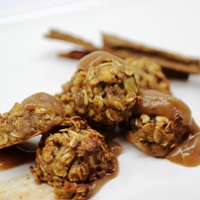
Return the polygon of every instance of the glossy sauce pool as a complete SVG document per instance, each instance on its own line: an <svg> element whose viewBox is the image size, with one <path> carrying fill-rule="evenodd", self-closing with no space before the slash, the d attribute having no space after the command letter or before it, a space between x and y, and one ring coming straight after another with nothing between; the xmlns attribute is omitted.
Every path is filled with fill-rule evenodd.
<svg viewBox="0 0 200 200"><path fill-rule="evenodd" d="M19 149L15 146L11 146L9 147L5 147L7 148L0 149L0 171L1 171L13 168L21 165L35 160L35 153L28 153Z"/></svg>
<svg viewBox="0 0 200 200"><path fill-rule="evenodd" d="M200 132L196 132L195 134L189 135L187 139L181 144L166 156L166 158L172 162L186 166L191 167L197 166L200 165Z"/></svg>

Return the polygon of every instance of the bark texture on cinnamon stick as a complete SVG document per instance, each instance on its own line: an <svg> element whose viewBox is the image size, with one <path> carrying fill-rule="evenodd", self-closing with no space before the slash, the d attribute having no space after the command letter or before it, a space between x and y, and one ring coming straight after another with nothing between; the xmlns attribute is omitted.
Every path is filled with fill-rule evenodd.
<svg viewBox="0 0 200 200"><path fill-rule="evenodd" d="M196 59L187 57L165 51L153 48L133 42L114 35L111 35L103 33L102 36L102 41L103 45L99 48L88 42L82 39L69 34L63 33L53 30L49 34L44 37L53 39L57 39L72 43L82 48L80 49L74 50L70 52L60 54L61 57L71 58L75 59L79 59L91 52L98 50L106 51L124 59L130 57L137 58L146 57L152 59L156 62L161 66L163 71L168 78L184 79L188 79L189 74L200 74L200 59Z"/></svg>

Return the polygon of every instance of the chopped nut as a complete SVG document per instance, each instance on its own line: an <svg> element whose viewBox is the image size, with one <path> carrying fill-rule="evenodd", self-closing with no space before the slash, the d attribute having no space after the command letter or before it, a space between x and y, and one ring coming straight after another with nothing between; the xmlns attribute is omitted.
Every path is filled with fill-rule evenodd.
<svg viewBox="0 0 200 200"><path fill-rule="evenodd" d="M143 124L145 124L149 122L150 121L150 117L148 115L144 114L143 113L140 117L140 119L141 119Z"/></svg>
<svg viewBox="0 0 200 200"><path fill-rule="evenodd" d="M157 116L155 117L156 123L160 123L162 125L167 124L169 121L170 120L166 117L161 116Z"/></svg>

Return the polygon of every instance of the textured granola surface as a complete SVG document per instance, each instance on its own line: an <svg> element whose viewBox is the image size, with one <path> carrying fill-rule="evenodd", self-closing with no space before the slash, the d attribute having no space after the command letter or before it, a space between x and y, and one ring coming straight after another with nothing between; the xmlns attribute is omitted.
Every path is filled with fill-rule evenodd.
<svg viewBox="0 0 200 200"><path fill-rule="evenodd" d="M182 142L185 138L187 131L186 127L184 127L182 123L183 119L179 116L178 116L173 120L169 120L167 117L163 116L149 116L145 114L141 114L140 116L130 119L129 124L131 126L130 130L126 132L126 138L136 146L143 151L148 154L152 156L159 157L165 157L168 153Z"/></svg>
<svg viewBox="0 0 200 200"><path fill-rule="evenodd" d="M133 67L135 71L135 75L138 86L142 89L152 89L160 91L164 93L166 93L170 94L170 85L169 81L163 72L161 66L158 64L152 59L147 58L143 57L139 59L133 58L134 57L129 57L124 60L128 63Z"/></svg>
<svg viewBox="0 0 200 200"><path fill-rule="evenodd" d="M68 198L81 199L87 199L92 189L90 184L104 177L108 174L113 173L116 169L116 160L107 144L105 142L103 135L88 126L87 122L77 116L70 118L65 118L61 124L53 130L52 130L47 134L43 135L36 153L36 167L31 167L31 171L35 178L36 182L45 182L55 187L55 194L59 199L63 198L68 199Z"/></svg>
<svg viewBox="0 0 200 200"><path fill-rule="evenodd" d="M27 98L21 103L15 103L10 111L1 115L0 116L0 149L11 145L16 144L30 138L42 133L46 132L54 126L60 123L62 119L61 114L63 108L61 102L57 101L54 97L46 93L37 93Z"/></svg>
<svg viewBox="0 0 200 200"><path fill-rule="evenodd" d="M135 104L137 96L138 88L135 78L133 68L121 59L114 56L108 53L99 51L90 54L85 57L80 61L79 66L80 66L70 81L63 85L63 92L56 97L63 102L65 106L64 107L65 115L68 116L79 115L87 119L92 124L104 125L108 127L112 127L117 122L122 121L131 115L131 111Z"/></svg>

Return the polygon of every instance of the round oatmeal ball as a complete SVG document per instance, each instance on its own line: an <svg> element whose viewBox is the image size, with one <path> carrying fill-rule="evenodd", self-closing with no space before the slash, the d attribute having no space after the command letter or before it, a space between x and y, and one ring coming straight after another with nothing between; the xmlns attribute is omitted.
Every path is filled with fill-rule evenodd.
<svg viewBox="0 0 200 200"><path fill-rule="evenodd" d="M73 117L71 118L65 118L61 124L48 133L43 135L39 144L36 154L36 167L31 167L31 171L37 183L45 182L55 187L55 193L58 199L87 199L92 189L91 183L104 177L109 174L113 173L116 169L116 157L112 153L105 141L103 135L88 126L87 122L78 117Z"/></svg>
<svg viewBox="0 0 200 200"><path fill-rule="evenodd" d="M87 119L90 124L94 125L98 125L101 127L112 127L116 123L124 120L131 115L132 110L135 105L137 97L138 89L134 74L134 69L123 60L111 54L107 53L103 51L97 51L88 55L81 59L78 65L78 68L74 75L70 81L63 85L63 92L56 97L64 103L64 108L66 116L72 116L75 114L83 117Z"/></svg>

